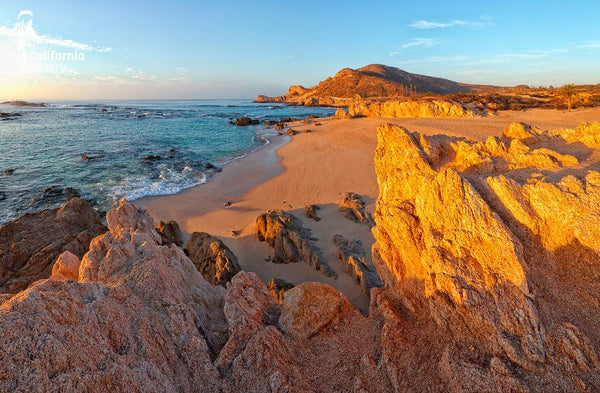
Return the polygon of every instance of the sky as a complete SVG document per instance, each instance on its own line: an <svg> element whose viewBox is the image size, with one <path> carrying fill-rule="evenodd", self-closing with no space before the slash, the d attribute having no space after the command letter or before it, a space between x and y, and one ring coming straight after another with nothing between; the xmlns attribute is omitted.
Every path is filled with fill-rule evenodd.
<svg viewBox="0 0 600 393"><path fill-rule="evenodd" d="M574 0L568 1L536 0L470 1L247 1L60 1L0 0L0 99L231 98L252 98L259 94L282 95L290 85L312 86L346 67L357 68L373 63L381 63L415 73L442 77L461 82L510 86L521 84L536 86L600 83L600 25L596 20L600 12L600 1Z"/></svg>

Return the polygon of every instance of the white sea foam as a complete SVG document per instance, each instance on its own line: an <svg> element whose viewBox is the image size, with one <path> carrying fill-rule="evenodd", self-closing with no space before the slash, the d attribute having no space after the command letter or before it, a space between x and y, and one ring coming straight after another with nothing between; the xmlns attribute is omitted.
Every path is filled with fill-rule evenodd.
<svg viewBox="0 0 600 393"><path fill-rule="evenodd" d="M196 171L187 166L180 172L175 171L165 166L163 166L157 180L147 176L139 175L127 177L119 181L111 182L105 185L109 197L116 201L126 197L129 200L135 200L146 196L165 195L175 194L185 189L206 183L207 177L204 173Z"/></svg>

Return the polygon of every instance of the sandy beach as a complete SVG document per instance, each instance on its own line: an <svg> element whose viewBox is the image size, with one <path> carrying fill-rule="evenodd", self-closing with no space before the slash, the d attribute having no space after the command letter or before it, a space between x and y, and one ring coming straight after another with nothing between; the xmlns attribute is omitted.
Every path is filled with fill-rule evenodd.
<svg viewBox="0 0 600 393"><path fill-rule="evenodd" d="M270 144L251 155L226 165L222 172L211 178L206 184L186 190L176 195L149 197L138 200L134 204L147 208L156 220L176 220L187 234L197 231L203 231L219 237L237 256L243 269L257 273L264 283L275 277L297 284L307 281L316 281L328 283L344 293L363 311L368 310L368 298L350 276L344 272L342 261L336 258L332 237L338 233L347 238L360 240L367 252L367 262L371 263L370 249L374 241L368 226L349 221L338 212L338 205L344 193L350 191L360 194L367 203L368 210L372 213L379 192L373 162L373 155L377 142L377 127L386 122L428 135L443 134L465 137L474 140L483 140L492 135L499 135L512 122L522 122L545 130L574 127L581 123L600 120L600 108L569 111L537 109L522 111L504 111L495 116L480 118L363 118L347 120L317 119L310 124L289 124L294 129L299 131L312 130L292 137L286 135L273 137ZM263 242L259 242L255 234L255 219L269 209L282 209L298 216L311 231L329 264L340 275L336 279L328 277L310 267L307 263L276 264L264 260L273 255L272 247ZM318 204L321 208L317 214L323 219L317 223L305 216L306 204ZM231 230L240 231L236 237L231 234Z"/></svg>

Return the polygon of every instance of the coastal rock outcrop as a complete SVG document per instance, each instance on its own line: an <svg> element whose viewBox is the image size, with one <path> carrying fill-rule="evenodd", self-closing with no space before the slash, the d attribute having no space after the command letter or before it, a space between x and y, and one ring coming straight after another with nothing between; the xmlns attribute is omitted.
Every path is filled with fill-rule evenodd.
<svg viewBox="0 0 600 393"><path fill-rule="evenodd" d="M317 215L317 210L321 210L319 206L314 204L311 204L306 206L306 212L305 212L307 217L317 222L318 222L322 219Z"/></svg>
<svg viewBox="0 0 600 393"><path fill-rule="evenodd" d="M283 300L283 307L278 304L255 273L240 272L231 281L227 289L206 282L182 249L173 244L164 245L149 215L124 200L118 207L107 214L108 232L94 240L82 260L67 252L61 254L51 278L37 282L16 295L0 294L0 391L38 391L59 392L100 391L128 392L133 388L149 392L269 392L348 391L355 385L364 386L377 372L370 359L375 353L373 333L366 320L345 297L326 284L308 283ZM356 330L367 338L351 346L340 345L355 336ZM376 384L375 392L384 391L388 382L384 378ZM362 366L361 356L367 359Z"/></svg>
<svg viewBox="0 0 600 393"><path fill-rule="evenodd" d="M339 205L339 210L342 215L351 220L358 223L362 223L367 225L371 227L375 224L373 219L370 213L366 211L365 204L361 196L357 194L352 192L344 193L342 200Z"/></svg>
<svg viewBox="0 0 600 393"><path fill-rule="evenodd" d="M337 255L344 263L346 267L346 271L353 277L362 288L365 293L369 296L371 288L383 286L376 271L365 263L365 251L360 241L356 240L349 240L340 235L335 235L333 241L337 250Z"/></svg>
<svg viewBox="0 0 600 393"><path fill-rule="evenodd" d="M280 210L272 210L259 216L256 221L256 230L257 236L260 241L265 241L274 248L274 257L273 261L276 263L285 263L305 261L311 266L329 276L336 276L335 270L331 269L327 262L323 257L321 252L312 240L310 230L303 226L301 220L293 215Z"/></svg>
<svg viewBox="0 0 600 393"><path fill-rule="evenodd" d="M592 391L600 388L598 350L600 343L596 327L600 323L599 284L593 277L600 276L600 244L590 233L599 233L599 198L600 174L571 156L559 152L561 143L531 151L520 139L533 136L510 130L504 133L508 144L492 138L483 143L422 136L402 128L385 125L378 129L379 141L375 157L380 192L375 215L373 261L386 287L371 298L372 317L382 319L382 361L394 386L401 388L406 383L418 384L413 371L406 368L407 361L431 365L420 378L435 376L433 384L457 392L472 388L481 391ZM415 349L410 356L398 353L400 347L407 353L407 339L391 333L400 328L407 337L429 347L429 354ZM474 164L489 159L489 165ZM541 168L546 176L538 175Z"/></svg>
<svg viewBox="0 0 600 393"><path fill-rule="evenodd" d="M596 148L600 148L600 122L597 121L590 124L588 123L583 123L573 129L567 129L557 130L550 132L550 135L557 136L570 143L580 142L589 147Z"/></svg>
<svg viewBox="0 0 600 393"><path fill-rule="evenodd" d="M293 284L282 279L276 278L272 278L267 285L267 286L270 293L276 301L282 305L284 293L295 286Z"/></svg>
<svg viewBox="0 0 600 393"><path fill-rule="evenodd" d="M129 391L132 387L149 392L182 391L217 391L222 379L212 360L228 339L227 322L223 313L224 288L206 283L179 246L161 246L161 237L154 231L151 217L124 201L118 208L107 213L108 232L94 239L79 266L77 280L42 280L0 304L0 351L2 359L0 363L0 391Z"/></svg>
<svg viewBox="0 0 600 393"><path fill-rule="evenodd" d="M335 118L340 120L347 119L351 119L352 117L348 112L342 108L338 108L335 113L334 116Z"/></svg>
<svg viewBox="0 0 600 393"><path fill-rule="evenodd" d="M333 327L349 314L358 312L347 297L327 284L312 282L305 282L287 291L284 296L279 324L283 331L295 339L306 339L318 333L321 329Z"/></svg>
<svg viewBox="0 0 600 393"><path fill-rule="evenodd" d="M182 248L183 244L183 240L181 231L179 226L177 222L171 220L167 222L159 221L156 231L161 237L164 245L174 244Z"/></svg>
<svg viewBox="0 0 600 393"><path fill-rule="evenodd" d="M478 116L473 111L468 109L462 104L458 102L442 101L427 101L423 100L413 101L396 101L392 100L384 101L371 101L360 100L352 102L348 106L348 111L350 116L381 117L390 117L388 118L401 117L473 117Z"/></svg>
<svg viewBox="0 0 600 393"><path fill-rule="evenodd" d="M88 249L92 239L106 231L97 213L85 199L73 198L59 209L49 209L33 214L27 214L16 220L0 227L0 292L16 293L24 289L37 280L48 278L51 274L54 263L62 252L69 251L80 259Z"/></svg>
<svg viewBox="0 0 600 393"><path fill-rule="evenodd" d="M246 116L243 116L243 117L236 119L234 125L237 126L241 126L256 125L260 123L260 121L256 119L252 119Z"/></svg>
<svg viewBox="0 0 600 393"><path fill-rule="evenodd" d="M186 252L198 270L208 282L212 284L225 286L241 269L237 258L221 240L205 232L193 232L186 244Z"/></svg>

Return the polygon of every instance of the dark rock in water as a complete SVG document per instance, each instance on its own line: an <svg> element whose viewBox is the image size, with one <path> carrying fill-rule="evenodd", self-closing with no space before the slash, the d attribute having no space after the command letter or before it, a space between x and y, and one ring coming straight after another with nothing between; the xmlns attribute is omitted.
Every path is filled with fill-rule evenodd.
<svg viewBox="0 0 600 393"><path fill-rule="evenodd" d="M175 153L177 150L174 148L172 148L168 151L171 153Z"/></svg>
<svg viewBox="0 0 600 393"><path fill-rule="evenodd" d="M56 185L48 187L42 191L40 195L33 198L30 203L30 207L34 208L47 207L52 205L63 204L72 198L76 198L80 197L80 192L72 187L64 187Z"/></svg>
<svg viewBox="0 0 600 393"><path fill-rule="evenodd" d="M89 161L95 159L96 157L86 155L88 154L83 153L82 155L81 153L81 158L85 161Z"/></svg>
<svg viewBox="0 0 600 393"><path fill-rule="evenodd" d="M319 117L319 116L315 114L311 114L307 117L310 119L320 118Z"/></svg>
<svg viewBox="0 0 600 393"><path fill-rule="evenodd" d="M375 269L368 266L365 261L365 251L360 241L356 240L351 241L339 235L335 235L333 241L337 248L337 256L345 263L347 272L353 277L367 295L370 295L370 289L376 287L382 287L381 281Z"/></svg>
<svg viewBox="0 0 600 393"><path fill-rule="evenodd" d="M252 119L246 116L244 116L235 120L235 125L238 126L242 126L255 125L260 124L260 121L256 119Z"/></svg>
<svg viewBox="0 0 600 393"><path fill-rule="evenodd" d="M312 219L317 222L321 220L322 219L318 217L316 211L321 209L320 208L318 205L311 204L306 206L306 215L307 217Z"/></svg>
<svg viewBox="0 0 600 393"><path fill-rule="evenodd" d="M152 162L161 160L161 156L159 155L147 155L142 159L142 163L150 163Z"/></svg>
<svg viewBox="0 0 600 393"><path fill-rule="evenodd" d="M274 255L273 262L278 263L284 263L297 262L304 260L316 269L321 271L327 276L337 276L336 272L332 270L322 255L321 251L313 242L310 230L302 225L302 221L294 215L285 212L281 210L273 210L259 216L256 221L256 230L257 236L260 241L265 241L271 245L274 249Z"/></svg>
<svg viewBox="0 0 600 393"><path fill-rule="evenodd" d="M292 136L298 134L298 131L295 130L290 128L290 129L287 130L286 134Z"/></svg>
<svg viewBox="0 0 600 393"><path fill-rule="evenodd" d="M266 126L273 126L278 124L280 122L278 121L268 121L263 124Z"/></svg>
<svg viewBox="0 0 600 393"><path fill-rule="evenodd" d="M105 108L103 108L102 107L101 112L107 112L109 111Z"/></svg>
<svg viewBox="0 0 600 393"><path fill-rule="evenodd" d="M183 240L181 231L179 226L176 221L171 220L166 223L160 220L156 229L157 233L161 236L163 245L174 244L180 247L184 246L183 245Z"/></svg>
<svg viewBox="0 0 600 393"><path fill-rule="evenodd" d="M0 112L0 119L5 120L9 120L15 117L18 117L23 116L19 113L12 113Z"/></svg>
<svg viewBox="0 0 600 393"><path fill-rule="evenodd" d="M276 130L281 130L285 127L285 123L281 122L278 122L273 128Z"/></svg>
<svg viewBox="0 0 600 393"><path fill-rule="evenodd" d="M230 201L226 201L224 204L224 206L228 207L232 205L232 202Z"/></svg>
<svg viewBox="0 0 600 393"><path fill-rule="evenodd" d="M43 103L35 103L24 101L19 100L16 100L12 101L8 101L2 102L2 104L15 106L26 107L47 107L47 104Z"/></svg>
<svg viewBox="0 0 600 393"><path fill-rule="evenodd" d="M293 288L294 284L288 282L282 279L276 278L272 278L269 282L267 286L271 295L276 299L279 304L283 304L283 297L285 292Z"/></svg>
<svg viewBox="0 0 600 393"><path fill-rule="evenodd" d="M280 119L280 122L291 122L300 120L297 118L288 117Z"/></svg>
<svg viewBox="0 0 600 393"><path fill-rule="evenodd" d="M204 164L204 168L207 169L214 169L215 167L215 165L209 162L208 162Z"/></svg>
<svg viewBox="0 0 600 393"><path fill-rule="evenodd" d="M53 198L59 196L63 196L69 199L77 197L81 197L79 191L71 187L50 186L43 190L43 198Z"/></svg>
<svg viewBox="0 0 600 393"><path fill-rule="evenodd" d="M14 168L10 168L1 172L1 175L4 176L8 176L14 174L14 172L17 170Z"/></svg>
<svg viewBox="0 0 600 393"><path fill-rule="evenodd" d="M0 227L0 292L16 293L26 288L35 281L49 277L54 263L61 253L68 251L80 258L87 252L91 240L95 237L106 232L106 229L101 223L98 215L86 200L74 197L59 209L47 209L34 214L27 214Z"/></svg>
<svg viewBox="0 0 600 393"><path fill-rule="evenodd" d="M214 285L220 285L225 286L241 269L237 258L221 240L205 232L193 232L186 245L186 252L198 270L206 280Z"/></svg>
<svg viewBox="0 0 600 393"><path fill-rule="evenodd" d="M1 191L0 192L0 201L6 200L7 198L7 196L5 192Z"/></svg>

